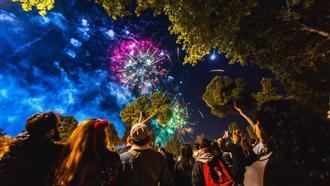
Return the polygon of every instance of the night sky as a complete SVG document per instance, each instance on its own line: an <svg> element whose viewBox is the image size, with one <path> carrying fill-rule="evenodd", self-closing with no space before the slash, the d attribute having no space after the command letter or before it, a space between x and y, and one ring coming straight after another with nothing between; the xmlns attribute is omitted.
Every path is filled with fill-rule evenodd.
<svg viewBox="0 0 330 186"><path fill-rule="evenodd" d="M157 90L164 91L188 107L190 122L194 123L194 135L202 133L211 138L221 135L227 124L235 120L241 124L245 123L235 115L231 115L226 118L220 119L212 115L202 99L203 92L211 79L216 75L227 75L234 78L239 77L246 79L252 88L256 88L261 77L270 77L270 73L249 65L242 67L238 65L229 65L224 57L214 50L196 66L182 65L184 53L175 42L176 38L168 33L169 22L165 16L153 17L151 12L146 12L140 17L130 16L115 21L110 18L101 7L92 1L57 1L55 8L48 13L45 17L41 17L36 11L25 13L18 4L6 1L0 3L0 100L0 128L10 135L15 135L24 129L25 120L30 115L42 111L53 110L65 115L72 115L80 121L87 118L94 117L109 119L114 125L121 136L124 132L124 125L119 116L120 109L137 98L141 93L129 89L121 85L109 69L109 54L121 41L129 38L142 39L147 39L166 52L171 60L163 66L168 72L159 83ZM215 69L222 69L226 72L209 72Z"/></svg>

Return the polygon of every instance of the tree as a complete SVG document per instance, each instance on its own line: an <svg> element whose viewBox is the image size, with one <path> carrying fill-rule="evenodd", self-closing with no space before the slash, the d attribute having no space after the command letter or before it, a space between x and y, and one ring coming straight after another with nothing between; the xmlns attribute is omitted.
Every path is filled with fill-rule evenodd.
<svg viewBox="0 0 330 186"><path fill-rule="evenodd" d="M0 130L0 161L2 157L7 151L8 153L10 145L13 140L10 136L6 135L3 129L1 127Z"/></svg>
<svg viewBox="0 0 330 186"><path fill-rule="evenodd" d="M78 125L78 121L72 116L62 116L61 118L62 124L61 122L60 132L60 136L62 141L66 141L70 136L74 130L75 130Z"/></svg>
<svg viewBox="0 0 330 186"><path fill-rule="evenodd" d="M227 76L215 76L207 86L205 91L203 95L203 99L205 102L211 109L211 113L219 117L223 117L229 112L235 111L235 108L239 105L247 107L251 104L250 99L251 101L250 91L247 89L246 84L242 79L236 79L235 82L231 80L231 78Z"/></svg>
<svg viewBox="0 0 330 186"><path fill-rule="evenodd" d="M273 80L268 78L263 78L260 82L261 86L261 90L257 93L253 93L247 86L245 82L241 79L236 79L234 83L228 76L215 76L210 82L207 86L205 91L203 95L203 100L211 109L212 114L219 117L224 117L228 113L232 112L236 112L247 121L253 129L255 125L255 121L242 110L249 110L252 114L256 109L257 105L259 105L267 101L271 100L275 100L283 97L278 93L276 88L273 83Z"/></svg>
<svg viewBox="0 0 330 186"><path fill-rule="evenodd" d="M126 131L124 136L124 140L126 136L127 137L131 127L135 124L140 123L147 123L151 120L153 119L157 119L157 122L161 125L166 125L171 115L171 99L164 93L160 92L156 92L151 95L138 97L137 100L125 106L125 108L121 111L120 115L122 119L122 120L126 125Z"/></svg>
<svg viewBox="0 0 330 186"><path fill-rule="evenodd" d="M32 8L35 7L38 11L38 12L41 16L45 16L47 13L47 11L52 10L50 9L54 8L55 0L12 0L13 2L17 2L21 3L22 9L27 12L32 11Z"/></svg>
<svg viewBox="0 0 330 186"><path fill-rule="evenodd" d="M247 16L243 18L240 23L240 31L237 38L244 44L238 45L238 52L243 55L245 59L249 58L252 62L263 68L270 69L283 84L289 94L294 96L302 102L307 104L315 109L319 109L323 114L327 107L327 102L329 94L330 80L328 73L330 70L330 65L328 62L330 59L330 42L329 38L330 26L329 22L330 6L330 2L323 0L316 1L312 0L297 0L293 1L270 1L258 1L258 6Z"/></svg>
<svg viewBox="0 0 330 186"><path fill-rule="evenodd" d="M177 43L183 44L182 45L187 54L185 57L185 63L195 64L208 54L211 48L217 48L222 52L226 53L227 57L236 61L242 59L235 49L234 42L236 39L236 34L239 29L239 22L241 17L248 14L256 4L256 0L239 1L200 0L193 1L189 0L178 0L174 1L166 0L159 1L149 0L138 0L134 1L130 0L96 0L96 2L100 3L114 19L131 14L128 10L133 1L136 5L135 13L139 15L145 10L152 9L157 16L162 13L166 15L172 24L169 29L171 33L177 35Z"/></svg>
<svg viewBox="0 0 330 186"><path fill-rule="evenodd" d="M201 61L206 54L213 48L217 48L226 55L232 63L238 62L242 64L249 62L256 64L260 67L270 69L285 86L288 93L317 109L326 110L330 84L330 77L328 73L330 69L330 21L330 0L273 0L269 1L257 0L248 0L244 1L234 0L178 0L174 1L166 0L159 1L151 0L97 0L114 19L131 14L128 10L134 1L136 5L135 14L140 15L145 9L152 9L156 15L165 14L171 23L169 30L173 34L177 35L177 43L180 43L187 54L184 59L185 63L195 64Z"/></svg>
<svg viewBox="0 0 330 186"><path fill-rule="evenodd" d="M279 94L277 89L274 85L274 83L273 79L269 78L262 78L260 82L261 88L261 90L255 94L253 94L253 96L256 101L258 105L259 106L268 101L273 100L277 100L282 98L284 96L280 95Z"/></svg>
<svg viewBox="0 0 330 186"><path fill-rule="evenodd" d="M113 124L110 124L109 127L106 128L106 132L109 136L110 145L109 143L109 145L110 149L114 150L116 146L117 146L122 143L121 139L120 139L116 130Z"/></svg>
<svg viewBox="0 0 330 186"><path fill-rule="evenodd" d="M172 139L167 140L167 141L164 147L166 150L167 151L177 156L181 155L180 154L181 143L179 139L178 138L174 136L175 137L170 138Z"/></svg>

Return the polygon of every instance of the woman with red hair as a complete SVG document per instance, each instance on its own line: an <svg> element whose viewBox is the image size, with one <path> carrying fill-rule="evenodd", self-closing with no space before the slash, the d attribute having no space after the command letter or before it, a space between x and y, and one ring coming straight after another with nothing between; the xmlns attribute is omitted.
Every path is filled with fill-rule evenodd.
<svg viewBox="0 0 330 186"><path fill-rule="evenodd" d="M88 186L119 185L119 177L122 171L121 161L118 154L111 151L107 148L109 144L109 136L106 131L106 128L110 125L107 120L93 119L83 120L73 132L71 136L69 137L67 147L63 154L64 155L56 170L56 185L67 186L71 185Z"/></svg>

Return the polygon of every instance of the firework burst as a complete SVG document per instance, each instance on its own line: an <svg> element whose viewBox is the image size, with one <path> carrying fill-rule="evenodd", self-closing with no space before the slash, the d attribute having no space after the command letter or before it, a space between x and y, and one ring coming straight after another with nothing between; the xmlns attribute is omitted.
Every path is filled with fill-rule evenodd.
<svg viewBox="0 0 330 186"><path fill-rule="evenodd" d="M177 136L179 140L183 142L183 136L187 134L191 135L193 133L193 129L191 126L194 124L189 122L189 115L186 107L183 106L177 102L172 106L172 110L171 117L169 120L166 125L159 125L156 120L155 120L151 123L154 128L156 133L156 137L155 142L158 144L165 145L167 140L175 136Z"/></svg>
<svg viewBox="0 0 330 186"><path fill-rule="evenodd" d="M160 80L168 71L161 65L170 58L164 53L165 52L156 47L151 41L147 40L136 40L132 39L130 40L121 42L118 47L113 50L111 54L111 61L110 66L111 70L115 75L120 83L126 87L132 90L138 90L142 94L150 92L154 88L159 84Z"/></svg>

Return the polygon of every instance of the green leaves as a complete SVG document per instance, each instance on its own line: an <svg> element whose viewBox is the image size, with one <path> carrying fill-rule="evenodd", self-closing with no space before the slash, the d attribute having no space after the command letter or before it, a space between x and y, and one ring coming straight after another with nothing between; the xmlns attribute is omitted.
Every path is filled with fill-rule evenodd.
<svg viewBox="0 0 330 186"><path fill-rule="evenodd" d="M206 103L211 109L212 114L213 114L219 117L224 117L226 113L231 112L233 107L234 103L241 103L243 102L243 98L248 97L245 94L247 93L245 88L245 84L243 80L241 79L236 79L234 83L228 76L215 76L207 86L205 91L203 95L203 99Z"/></svg>
<svg viewBox="0 0 330 186"><path fill-rule="evenodd" d="M261 86L261 90L255 94L253 94L253 96L259 106L264 103L271 100L277 100L282 98L283 96L278 94L277 88L274 86L273 81L271 78L263 78L260 82Z"/></svg>
<svg viewBox="0 0 330 186"><path fill-rule="evenodd" d="M142 96L137 98L137 100L130 104L125 107L120 114L121 117L123 121L126 125L128 127L130 127L135 124L138 123L145 121L146 122L150 121L152 119L157 119L158 123L161 124L165 125L168 121L170 119L171 111L171 101L169 97L164 93L158 92L156 92L149 96Z"/></svg>
<svg viewBox="0 0 330 186"><path fill-rule="evenodd" d="M126 125L126 130L124 136L124 140L128 135L130 130L133 125L139 123L143 123L148 124L152 119L157 119L157 122L161 125L166 125L169 120L171 116L171 99L164 93L160 92L156 92L151 95L138 97L137 100L125 106L125 108L121 111L120 115L123 121Z"/></svg>
<svg viewBox="0 0 330 186"><path fill-rule="evenodd" d="M240 0L224 0L220 1L216 0L197 1L185 0L178 0L174 1L164 0L136 0L136 8L135 12L138 16L145 10L150 8L154 11L155 15L162 13L168 16L169 19L172 24L169 29L171 33L177 35L177 43L183 44L182 45L187 54L183 63L196 64L207 54L208 54L211 48L218 48L221 52L225 53L228 58L232 59L232 62L243 59L237 51L235 45L236 35L239 30L239 23L242 16L249 15L252 9L256 4L256 0L238 1ZM97 0L97 2L101 3L107 12L114 18L124 16L129 14L124 10L132 1L110 0Z"/></svg>
<svg viewBox="0 0 330 186"><path fill-rule="evenodd" d="M270 69L285 86L287 91L291 94L316 108L326 109L330 83L330 77L328 73L330 69L330 41L328 36L330 32L329 17L330 4L328 0L288 0L284 3L280 1L234 0L177 0L173 1L167 0L136 0L136 14L140 15L145 9L152 9L156 15L162 13L168 16L171 23L169 32L177 36L177 43L181 44L186 53L184 62L194 65L201 61L209 52L212 48L216 48L230 59L230 63L246 64L246 59L262 68ZM108 7L106 11L114 17L124 16L128 13L123 8L133 1L107 0L97 0Z"/></svg>
<svg viewBox="0 0 330 186"><path fill-rule="evenodd" d="M60 129L60 136L62 141L66 141L70 136L74 130L75 130L78 125L78 121L72 116L62 116L61 119L62 121Z"/></svg>
<svg viewBox="0 0 330 186"><path fill-rule="evenodd" d="M50 9L54 8L55 0L12 0L13 2L17 2L21 3L22 9L27 12L31 11L33 8L34 6L38 11L38 12L41 16L45 16Z"/></svg>
<svg viewBox="0 0 330 186"><path fill-rule="evenodd" d="M211 109L211 113L219 117L225 117L227 113L234 111L238 111L233 107L245 108L251 110L255 110L257 105L260 105L266 101L275 100L283 97L277 92L277 88L273 85L273 80L269 78L263 78L260 82L261 90L255 93L252 92L247 86L244 80L239 78L235 79L235 81L231 81L233 80L227 76L215 76L207 86L205 91L203 95L203 99L205 102Z"/></svg>

